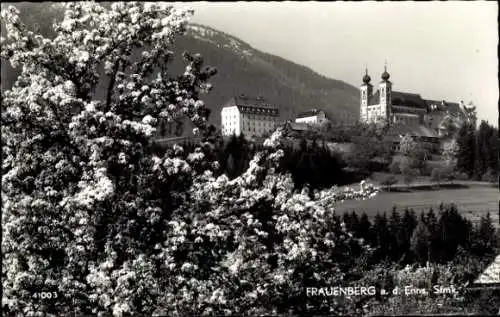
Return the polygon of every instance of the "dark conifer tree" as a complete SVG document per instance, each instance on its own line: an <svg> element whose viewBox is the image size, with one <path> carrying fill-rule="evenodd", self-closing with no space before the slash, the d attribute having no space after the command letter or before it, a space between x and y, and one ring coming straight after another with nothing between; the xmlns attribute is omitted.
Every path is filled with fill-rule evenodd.
<svg viewBox="0 0 500 317"><path fill-rule="evenodd" d="M489 140L491 136L491 131L489 125L485 121L481 121L478 129L476 134L475 145L475 152L474 171L476 179L481 179L486 172L488 168L488 164L490 161L491 152L490 154L490 144Z"/></svg>
<svg viewBox="0 0 500 317"><path fill-rule="evenodd" d="M417 225L412 234L410 242L412 252L416 260L420 265L424 265L428 260L430 239L430 235L427 226L424 222L425 218L422 213Z"/></svg>
<svg viewBox="0 0 500 317"><path fill-rule="evenodd" d="M305 138L301 138L299 145L299 150L306 152L308 148L307 141Z"/></svg>
<svg viewBox="0 0 500 317"><path fill-rule="evenodd" d="M497 242L495 229L493 226L491 217L489 211L486 216L482 216L477 230L478 232L477 236L480 248L483 254L491 254L496 250L497 246Z"/></svg>
<svg viewBox="0 0 500 317"><path fill-rule="evenodd" d="M352 211L350 215L351 227L351 231L355 233L359 231L359 229L360 221L358 216L356 212L354 211Z"/></svg>
<svg viewBox="0 0 500 317"><path fill-rule="evenodd" d="M226 172L227 176L231 179L235 178L237 175L237 173L236 164L232 153L229 153L226 164Z"/></svg>
<svg viewBox="0 0 500 317"><path fill-rule="evenodd" d="M398 261L404 253L403 249L404 243L404 230L402 226L402 220L400 215L395 208L393 208L389 221L390 246L390 255L393 261Z"/></svg>
<svg viewBox="0 0 500 317"><path fill-rule="evenodd" d="M437 232L437 224L438 220L436 216L432 207L431 207L426 215L425 219L428 229L430 237L429 252L429 262L437 262L439 255L440 245L440 241Z"/></svg>
<svg viewBox="0 0 500 317"><path fill-rule="evenodd" d="M445 206L444 210L440 215L439 219L436 226L436 241L439 245L439 255L437 260L442 263L452 260L455 256L459 246L467 247L469 237L467 220L460 215L460 214L454 204Z"/></svg>
<svg viewBox="0 0 500 317"><path fill-rule="evenodd" d="M378 213L377 214L374 219L374 223L372 228L377 247L377 251L375 252L375 256L376 260L381 261L386 259L389 254L389 238L390 238L388 230L388 224L387 217L386 213L382 214Z"/></svg>
<svg viewBox="0 0 500 317"><path fill-rule="evenodd" d="M490 169L496 173L496 174L498 178L498 173L499 167L498 163L499 161L500 145L499 132L498 128L491 126L491 135L489 139L489 149L490 155L488 158L488 164L487 164Z"/></svg>
<svg viewBox="0 0 500 317"><path fill-rule="evenodd" d="M464 123L461 127L458 132L457 138L457 142L459 149L457 155L457 169L462 172L466 173L470 177L472 177L474 173L475 157L476 153L475 146L476 148L475 128L472 124Z"/></svg>
<svg viewBox="0 0 500 317"><path fill-rule="evenodd" d="M403 242L401 248L404 255L405 255L404 260L405 263L411 263L413 258L412 253L410 249L410 240L413 232L417 224L417 218L415 213L407 208L406 207L402 219L401 219L403 231Z"/></svg>
<svg viewBox="0 0 500 317"><path fill-rule="evenodd" d="M349 231L352 231L351 222L351 216L348 212L344 212L342 219L346 227Z"/></svg>
<svg viewBox="0 0 500 317"><path fill-rule="evenodd" d="M357 235L365 240L368 244L374 246L375 242L371 233L372 233L372 225L368 218L367 214L363 213L360 218L358 230Z"/></svg>

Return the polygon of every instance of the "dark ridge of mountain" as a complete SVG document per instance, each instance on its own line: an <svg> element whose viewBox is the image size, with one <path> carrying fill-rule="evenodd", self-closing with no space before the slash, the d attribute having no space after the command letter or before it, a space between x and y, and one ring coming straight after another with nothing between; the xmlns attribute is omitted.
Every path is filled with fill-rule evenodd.
<svg viewBox="0 0 500 317"><path fill-rule="evenodd" d="M200 52L204 58L206 64L217 68L218 74L212 78L213 90L203 97L208 107L212 108L211 123L220 124L220 111L223 105L234 95L244 94L250 96L261 96L280 107L281 119L292 119L300 112L316 108L325 110L330 117L339 120L347 117L353 120L358 119L359 107L359 90L355 87L339 80L327 78L318 74L305 66L299 65L274 55L261 52L253 48L248 44L232 36L208 27L197 24L189 24L187 35L177 38L174 51L180 52L185 50L194 53Z"/></svg>

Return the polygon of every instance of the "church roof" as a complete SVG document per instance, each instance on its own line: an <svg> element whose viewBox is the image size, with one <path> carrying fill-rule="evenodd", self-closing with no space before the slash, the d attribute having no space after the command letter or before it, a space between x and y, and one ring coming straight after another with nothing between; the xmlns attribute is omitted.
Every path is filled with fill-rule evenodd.
<svg viewBox="0 0 500 317"><path fill-rule="evenodd" d="M392 91L391 102L392 100L392 105L399 106L397 105L402 106L418 108L427 108L427 105L424 99L418 94L408 93L404 92Z"/></svg>
<svg viewBox="0 0 500 317"><path fill-rule="evenodd" d="M392 91L391 95L391 99L392 105L398 106L402 106L416 108L421 108L426 109L427 105L424 99L418 94L409 93L396 91ZM380 94L378 90L372 95L368 97L368 105L376 105L380 103Z"/></svg>
<svg viewBox="0 0 500 317"><path fill-rule="evenodd" d="M461 109L459 104L457 103L446 103L447 107L447 110L451 112L452 113L457 113L461 112Z"/></svg>
<svg viewBox="0 0 500 317"><path fill-rule="evenodd" d="M457 103L453 103L442 100L443 101L433 100L426 100L426 102L431 112L448 112L452 114L456 114L462 111L459 104ZM437 106L437 109L430 109L431 105L433 105Z"/></svg>

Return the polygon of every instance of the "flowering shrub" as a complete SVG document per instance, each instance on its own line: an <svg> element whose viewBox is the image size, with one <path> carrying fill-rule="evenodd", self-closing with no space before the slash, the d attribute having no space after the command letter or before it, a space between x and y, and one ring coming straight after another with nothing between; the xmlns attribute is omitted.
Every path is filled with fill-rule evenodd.
<svg viewBox="0 0 500 317"><path fill-rule="evenodd" d="M446 164L446 165L450 166L454 166L456 163L456 157L458 153L459 149L459 147L455 139L452 139L452 140L445 142L443 146L443 150L442 157Z"/></svg>
<svg viewBox="0 0 500 317"><path fill-rule="evenodd" d="M410 156L414 155L418 147L418 144L414 140L411 135L407 134L400 139L400 142L399 147L401 153L406 156Z"/></svg>
<svg viewBox="0 0 500 317"><path fill-rule="evenodd" d="M304 288L309 285L332 285L340 283L353 261L348 248L357 241L334 217L334 205L340 200L369 198L377 192L373 186L362 182L359 189L331 189L315 192L312 200L306 190L296 193L290 175L277 173L283 154L281 147L282 130L278 130L264 142L264 151L257 153L245 173L233 180L224 175L214 177L218 164L205 155L213 147L207 141L190 154L177 146L163 157L154 156L150 145L159 119L172 120L186 115L196 124L196 133L206 131L207 110L197 95L210 89L209 79L215 71L204 68L201 56L185 54L188 64L185 73L173 79L167 72L167 64L173 53L169 50L176 35L183 33L190 11L178 11L169 6L147 3L112 3L110 10L96 3L67 3L63 21L55 26L57 36L51 40L28 30L19 19L17 11L13 6L2 12L8 36L2 43L1 56L23 70L13 89L2 94L2 192L3 308L7 315L18 316L85 314L118 316L144 314L166 315L297 312L315 310L336 311L340 304L324 302L320 299L304 299ZM104 80L108 88L105 100L94 100L95 87ZM57 298L34 299L39 292L55 292ZM141 51L139 60L130 58L135 51Z"/></svg>

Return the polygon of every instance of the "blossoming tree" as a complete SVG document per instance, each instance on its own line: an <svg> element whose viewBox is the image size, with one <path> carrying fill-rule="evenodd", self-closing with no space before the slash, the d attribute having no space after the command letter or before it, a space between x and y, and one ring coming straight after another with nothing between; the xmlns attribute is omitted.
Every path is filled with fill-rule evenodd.
<svg viewBox="0 0 500 317"><path fill-rule="evenodd" d="M459 149L458 142L454 139L445 142L443 146L443 151L442 155L443 159L446 163L446 165L450 166L454 166L456 163L456 157L458 153Z"/></svg>
<svg viewBox="0 0 500 317"><path fill-rule="evenodd" d="M211 143L205 142L192 153L186 153L178 146L160 158L150 148L158 119L170 121L187 115L197 127L195 133L206 131L208 112L198 94L210 89L209 79L214 73L212 68L204 68L201 56L184 55L188 63L184 74L173 78L168 72L174 38L183 32L192 12L152 3L113 3L109 9L92 2L67 4L63 20L54 26L57 37L49 39L27 29L13 6L2 12L8 39L2 39L1 56L23 70L12 90L2 92L2 258L3 308L8 314L21 316L83 314L106 315L164 314L173 315L221 313L260 313L310 311L312 305L328 312L339 307L316 299L300 300L307 285L340 283L353 260L349 256L349 244L357 241L335 220L333 207L339 200L367 198L375 193L375 188L363 183L359 190L334 188L315 193L312 201L306 192L294 192L291 178L280 170L282 130L278 130L264 143L265 150L256 155L243 175L230 181L225 175L215 178L212 173L219 165L210 159ZM105 99L98 100L93 94L100 83L107 86ZM139 59L131 58L138 51Z"/></svg>

